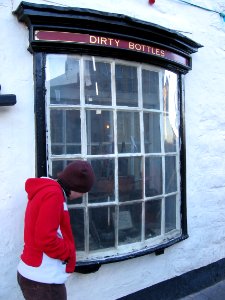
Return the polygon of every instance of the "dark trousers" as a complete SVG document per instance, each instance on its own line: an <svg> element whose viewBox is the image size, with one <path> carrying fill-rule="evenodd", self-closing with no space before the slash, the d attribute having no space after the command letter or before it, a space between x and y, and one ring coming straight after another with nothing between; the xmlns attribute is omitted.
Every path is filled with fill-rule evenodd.
<svg viewBox="0 0 225 300"><path fill-rule="evenodd" d="M20 273L17 273L17 280L20 287L22 291L23 295L26 300L67 300L67 296L65 284L53 284L41 283L24 278Z"/></svg>

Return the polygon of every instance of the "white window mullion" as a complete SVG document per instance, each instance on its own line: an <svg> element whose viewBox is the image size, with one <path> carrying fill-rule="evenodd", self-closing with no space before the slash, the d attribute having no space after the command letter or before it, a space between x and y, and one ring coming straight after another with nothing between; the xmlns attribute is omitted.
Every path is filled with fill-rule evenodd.
<svg viewBox="0 0 225 300"><path fill-rule="evenodd" d="M89 212L88 207L89 206L85 205L84 212L84 232L85 248L85 253L88 254L89 252L89 243L90 237L89 239L90 233L90 229L89 231L90 226L89 217Z"/></svg>
<svg viewBox="0 0 225 300"><path fill-rule="evenodd" d="M144 194L145 188L145 160L144 151L145 153L144 146L144 128L143 109L143 102L142 83L142 68L141 64L138 68L138 105L140 110L139 112L140 132L140 144L141 158L142 178L142 202L141 225L141 241L144 242L145 238L145 192Z"/></svg>
<svg viewBox="0 0 225 300"><path fill-rule="evenodd" d="M115 156L115 201L116 205L115 210L115 245L117 249L118 247L118 238L119 232L118 234L119 220L119 191L118 193L119 186L118 181L119 183L118 172L118 152ZM115 114L116 116L116 113Z"/></svg>
<svg viewBox="0 0 225 300"><path fill-rule="evenodd" d="M164 137L164 120L163 103L164 99L163 98L163 71L162 71L160 72L159 73L159 90L160 110L160 136L161 144L162 164L162 191L163 197L162 195L161 212L161 234L164 235L165 233L165 156Z"/></svg>
<svg viewBox="0 0 225 300"><path fill-rule="evenodd" d="M51 111L50 104L50 80L46 80L45 83L46 92L45 99L45 105L47 129L46 132L46 142L47 148L46 146L47 154L48 164L48 169L47 173L51 175L52 175L52 150L51 152L52 146L51 139L50 112ZM50 74L49 69L50 69L48 57L47 55L46 60L46 78L50 78Z"/></svg>
<svg viewBox="0 0 225 300"><path fill-rule="evenodd" d="M117 204L115 207L115 221L114 219L115 226L114 224L115 228L115 248L118 249L119 239L119 232L118 228L119 220L119 207Z"/></svg>
<svg viewBox="0 0 225 300"><path fill-rule="evenodd" d="M46 117L47 125L46 138L47 150L48 167L49 168L47 172L48 174L52 175L52 153L51 149L52 149L51 141L51 137L50 120L50 112L51 110L49 106L50 105L46 106ZM48 97L47 98L48 100Z"/></svg>
<svg viewBox="0 0 225 300"><path fill-rule="evenodd" d="M144 201L142 201L142 214L141 216L142 220L141 235L141 241L144 242L145 238L145 206L146 202Z"/></svg>
<svg viewBox="0 0 225 300"><path fill-rule="evenodd" d="M65 154L67 153L66 148L66 128L67 130L66 121L66 114L67 110L63 109L62 112L62 120L63 134L62 138L63 148L63 153Z"/></svg>
<svg viewBox="0 0 225 300"><path fill-rule="evenodd" d="M161 202L162 207L161 209L162 213L161 220L161 234L164 235L165 233L165 198L163 195L162 200L162 204Z"/></svg>
<svg viewBox="0 0 225 300"><path fill-rule="evenodd" d="M181 227L181 208L180 210L181 204L181 192L180 188L181 184L181 178L180 176L181 172L180 167L181 165L179 153L180 148L180 144L181 142L179 136L180 138L179 134L178 137L176 139L176 149L177 153L176 158L176 168L177 182L177 186L176 205L176 229L180 229ZM177 89L176 110L176 123L178 127L177 130L178 134L180 131L180 125L181 127L180 120L180 115L182 108L183 107L179 107L178 102L179 97L178 92L178 87ZM178 76L177 78L177 87L180 86L179 85L178 80Z"/></svg>
<svg viewBox="0 0 225 300"><path fill-rule="evenodd" d="M80 62L80 105L81 105L80 109L81 129L81 156L86 159L87 151L87 134L86 121L85 102L85 98L84 83L85 85L84 78L84 59L85 58L81 57ZM88 200L88 194L83 195L84 207L84 239L85 251L88 255L89 251L89 221Z"/></svg>
<svg viewBox="0 0 225 300"><path fill-rule="evenodd" d="M115 62L114 60L111 64L111 77L112 97L113 116L114 122L113 121L114 130L114 151L115 157L114 155L115 161L115 170L114 168L115 176L115 204L116 202L115 211L115 218L114 222L115 230L115 247L117 250L118 246L118 242L119 236L118 238L119 232L118 234L119 214L119 209L118 202L119 204L118 185L118 154L117 135L117 119L116 100L116 87L115 68Z"/></svg>
<svg viewBox="0 0 225 300"><path fill-rule="evenodd" d="M81 107L80 111L81 125L81 151L82 157L84 157L85 158L87 154L87 136L86 119L86 115L84 105L85 107L85 100L84 81L84 60L85 59L81 58L80 63L80 101Z"/></svg>
<svg viewBox="0 0 225 300"><path fill-rule="evenodd" d="M115 199L117 204L118 202L118 154L117 135L117 111L115 107L116 107L116 92L115 73L115 61L113 61L111 65L111 69L112 79L111 78L112 86L112 101L113 111L113 115L114 137L114 141L115 167Z"/></svg>
<svg viewBox="0 0 225 300"><path fill-rule="evenodd" d="M180 197L181 193L180 186L181 182L180 173L180 159L178 154L176 157L176 167L177 183L177 187L176 204L176 229L179 229L181 226L181 209L180 211L181 201Z"/></svg>

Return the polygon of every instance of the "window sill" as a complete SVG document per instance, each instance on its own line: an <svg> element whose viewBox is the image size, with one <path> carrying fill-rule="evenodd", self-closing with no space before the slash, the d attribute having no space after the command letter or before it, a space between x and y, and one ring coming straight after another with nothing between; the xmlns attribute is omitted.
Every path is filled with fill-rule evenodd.
<svg viewBox="0 0 225 300"><path fill-rule="evenodd" d="M99 270L102 264L118 262L138 257L154 253L158 255L164 254L164 250L169 247L188 238L188 234L184 234L180 236L155 247L147 248L137 251L119 256L116 256L106 257L99 260L79 261L77 263L76 267L75 272L78 273L86 274L93 273Z"/></svg>

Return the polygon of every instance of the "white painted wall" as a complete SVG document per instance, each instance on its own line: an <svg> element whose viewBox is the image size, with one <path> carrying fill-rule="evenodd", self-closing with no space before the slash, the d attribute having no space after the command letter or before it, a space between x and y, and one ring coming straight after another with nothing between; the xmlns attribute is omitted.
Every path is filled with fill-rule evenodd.
<svg viewBox="0 0 225 300"><path fill-rule="evenodd" d="M149 255L123 262L103 265L97 273L87 275L73 274L67 282L68 294L68 300L113 300L141 289L208 264L225 257L225 103L225 23L219 14L207 11L185 4L178 0L157 0L153 6L148 5L148 0L113 0L109 1L95 0L59 0L45 1L33 0L33 3L38 3L73 6L125 14L140 19L161 25L179 31L204 46L199 52L193 55L193 70L185 76L187 168L187 202L189 235L189 239L168 248L162 256ZM16 269L22 247L23 223L23 218L26 201L24 186L25 179L34 175L35 161L33 67L32 55L27 51L28 43L28 29L15 18L12 14L19 4L20 0L0 0L0 83L2 87L2 93L12 93L17 95L17 105L8 108L0 107L0 170L1 178L0 201L0 234L1 238L0 247L0 299L17 300L22 299L16 280ZM187 0L198 5L225 13L225 5L224 0Z"/></svg>

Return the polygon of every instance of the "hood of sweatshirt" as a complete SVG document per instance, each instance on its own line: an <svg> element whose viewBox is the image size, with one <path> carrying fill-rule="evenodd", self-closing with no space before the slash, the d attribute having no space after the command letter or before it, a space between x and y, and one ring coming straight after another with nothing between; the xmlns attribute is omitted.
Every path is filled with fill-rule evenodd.
<svg viewBox="0 0 225 300"><path fill-rule="evenodd" d="M57 189L61 190L61 188L57 181L47 177L43 177L39 178L30 178L26 180L25 185L25 189L28 195L28 199L31 200L35 197L35 195L41 191L46 191L46 192L53 189L57 190Z"/></svg>

